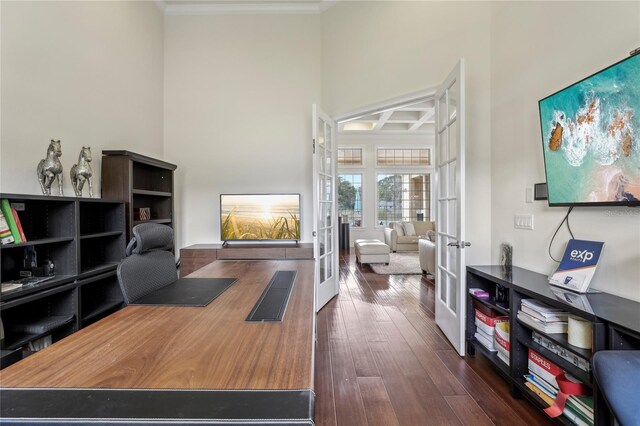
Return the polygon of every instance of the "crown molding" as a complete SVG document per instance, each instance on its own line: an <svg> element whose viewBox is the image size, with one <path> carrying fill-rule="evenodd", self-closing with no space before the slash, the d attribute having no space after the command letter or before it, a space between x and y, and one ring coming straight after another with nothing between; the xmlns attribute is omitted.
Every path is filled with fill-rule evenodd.
<svg viewBox="0 0 640 426"><path fill-rule="evenodd" d="M154 0L156 4L162 10L165 15L230 15L253 14L319 14L331 7L338 1L335 0L324 0L316 2L284 3L217 3L187 4L171 4L167 5L163 0Z"/></svg>

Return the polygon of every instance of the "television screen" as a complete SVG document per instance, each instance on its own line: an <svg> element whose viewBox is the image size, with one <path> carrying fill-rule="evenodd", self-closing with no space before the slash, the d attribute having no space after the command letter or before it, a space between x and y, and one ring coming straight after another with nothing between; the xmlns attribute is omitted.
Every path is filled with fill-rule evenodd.
<svg viewBox="0 0 640 426"><path fill-rule="evenodd" d="M640 205L640 54L619 62L540 101L539 108L548 192L549 205L561 206L576 205Z"/></svg>
<svg viewBox="0 0 640 426"><path fill-rule="evenodd" d="M222 241L245 240L300 240L300 194L222 194L220 198L221 214L221 237Z"/></svg>

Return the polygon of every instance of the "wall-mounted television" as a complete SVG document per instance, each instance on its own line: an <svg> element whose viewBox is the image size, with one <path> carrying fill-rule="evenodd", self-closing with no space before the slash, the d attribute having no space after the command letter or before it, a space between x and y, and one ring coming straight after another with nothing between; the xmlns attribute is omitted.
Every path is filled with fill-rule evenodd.
<svg viewBox="0 0 640 426"><path fill-rule="evenodd" d="M221 238L224 242L243 240L255 241L260 240L285 240L300 241L300 194L220 194L221 227Z"/></svg>
<svg viewBox="0 0 640 426"><path fill-rule="evenodd" d="M539 112L542 135L549 206L601 205L640 206L640 54L625 59L539 101Z"/></svg>

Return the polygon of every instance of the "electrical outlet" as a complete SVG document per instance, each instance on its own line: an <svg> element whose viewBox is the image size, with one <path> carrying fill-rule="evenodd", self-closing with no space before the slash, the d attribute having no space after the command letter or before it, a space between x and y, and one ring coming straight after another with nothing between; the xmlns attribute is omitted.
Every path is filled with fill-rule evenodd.
<svg viewBox="0 0 640 426"><path fill-rule="evenodd" d="M534 230L534 218L532 214L514 214L514 227L517 229L521 229Z"/></svg>

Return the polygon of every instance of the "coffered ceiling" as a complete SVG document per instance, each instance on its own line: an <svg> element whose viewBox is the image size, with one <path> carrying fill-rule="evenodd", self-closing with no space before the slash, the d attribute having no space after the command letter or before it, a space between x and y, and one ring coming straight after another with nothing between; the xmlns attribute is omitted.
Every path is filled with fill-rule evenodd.
<svg viewBox="0 0 640 426"><path fill-rule="evenodd" d="M339 124L339 131L346 133L405 133L414 133L433 132L435 121L435 113L434 102L431 98L410 104L386 109L382 109L373 113L361 116L344 121Z"/></svg>

